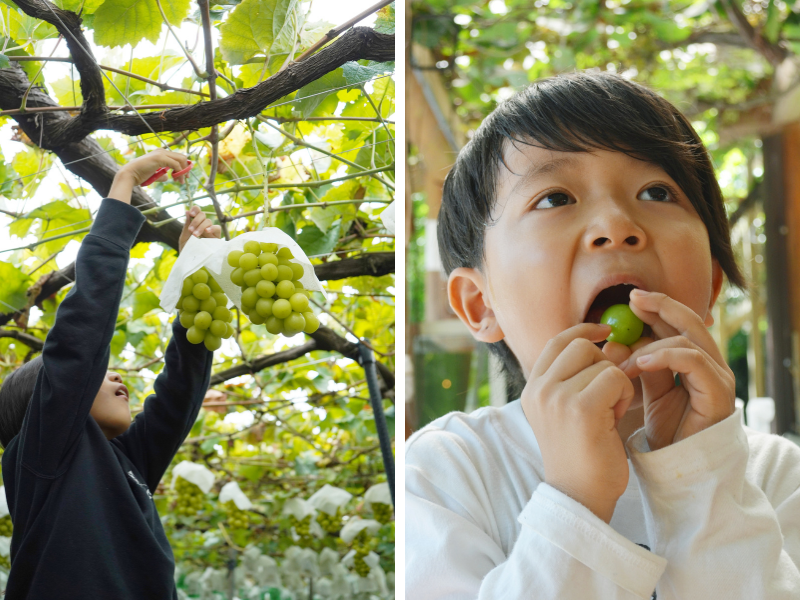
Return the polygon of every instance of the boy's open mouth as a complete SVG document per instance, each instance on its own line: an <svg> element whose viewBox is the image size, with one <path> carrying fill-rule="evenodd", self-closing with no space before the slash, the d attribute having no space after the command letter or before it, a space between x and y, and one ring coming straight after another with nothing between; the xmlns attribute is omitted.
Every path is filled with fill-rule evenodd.
<svg viewBox="0 0 800 600"><path fill-rule="evenodd" d="M592 323L599 323L604 312L611 306L617 304L630 304L630 294L633 289L639 289L638 286L631 284L618 284L604 289L599 293L590 306L585 318L583 322ZM653 337L652 330L648 324L645 324L642 336ZM595 344L595 345L602 349L607 342L604 340Z"/></svg>

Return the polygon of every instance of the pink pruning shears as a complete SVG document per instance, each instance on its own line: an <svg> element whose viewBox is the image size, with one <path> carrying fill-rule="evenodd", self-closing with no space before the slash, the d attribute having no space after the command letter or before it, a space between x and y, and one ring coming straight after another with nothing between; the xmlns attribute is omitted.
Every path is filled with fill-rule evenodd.
<svg viewBox="0 0 800 600"><path fill-rule="evenodd" d="M169 169L168 167L161 167L149 178L147 180L140 184L143 187L149 185L162 176L166 174ZM192 169L193 165L193 161L188 160L188 166L178 171L174 171L170 176L174 179L179 176L183 175L187 173Z"/></svg>

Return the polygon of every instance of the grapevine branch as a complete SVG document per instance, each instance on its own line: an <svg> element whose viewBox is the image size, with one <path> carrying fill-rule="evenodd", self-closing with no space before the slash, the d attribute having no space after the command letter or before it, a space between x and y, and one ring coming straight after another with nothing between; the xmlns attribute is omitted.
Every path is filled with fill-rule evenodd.
<svg viewBox="0 0 800 600"><path fill-rule="evenodd" d="M301 63L294 63L254 87L238 90L229 96L189 106L140 115L126 115L112 114L107 107L100 68L80 27L81 19L74 13L60 9L47 0L21 0L17 4L27 15L46 21L55 27L67 42L75 65L81 76L81 89L84 100L80 115L73 117L59 113L46 112L42 148L56 151L62 147L83 139L98 129L114 130L129 135L140 135L149 131L164 132L180 132L210 127L226 121L249 118L258 114L270 104L312 82L350 61L364 59L386 62L394 60L394 36L380 33L365 27L356 27L316 54ZM30 107L58 105L45 94L31 95L27 103ZM7 102L3 92L0 96L1 109L8 110L20 107L20 102ZM5 87L4 74L9 71L20 70L16 64L9 68L0 70L0 86ZM33 120L22 115L14 115L18 121Z"/></svg>

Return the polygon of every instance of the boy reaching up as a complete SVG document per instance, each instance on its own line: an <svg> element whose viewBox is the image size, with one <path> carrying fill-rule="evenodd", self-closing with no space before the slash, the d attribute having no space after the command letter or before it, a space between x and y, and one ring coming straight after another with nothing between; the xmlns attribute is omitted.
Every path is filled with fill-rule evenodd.
<svg viewBox="0 0 800 600"><path fill-rule="evenodd" d="M166 351L164 368L154 382L154 393L146 399L143 411L131 422L128 390L117 373L107 371L112 340L125 283L130 250L146 217L130 204L131 191L162 166L176 171L187 166L186 156L160 149L135 159L120 169L77 253L75 283L60 305L41 354L9 375L0 389L0 441L3 445L2 472L13 529L10 572L4 596L10 600L161 599L178 598L174 582L174 558L151 496L196 419L209 385L213 351L186 341L186 331L177 318L172 322L173 336ZM191 235L218 238L221 232L194 206L188 213L180 240L180 250Z"/></svg>

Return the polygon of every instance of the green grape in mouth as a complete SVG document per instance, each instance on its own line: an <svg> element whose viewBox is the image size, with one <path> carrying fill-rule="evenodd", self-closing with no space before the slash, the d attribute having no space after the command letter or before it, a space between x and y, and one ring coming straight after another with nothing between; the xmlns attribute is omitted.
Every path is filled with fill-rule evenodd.
<svg viewBox="0 0 800 600"><path fill-rule="evenodd" d="M615 304L606 309L600 319L600 323L609 325L612 329L611 334L605 339L629 346L635 343L642 335L644 327L643 321L636 316L630 308L628 304Z"/></svg>

